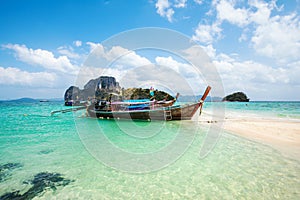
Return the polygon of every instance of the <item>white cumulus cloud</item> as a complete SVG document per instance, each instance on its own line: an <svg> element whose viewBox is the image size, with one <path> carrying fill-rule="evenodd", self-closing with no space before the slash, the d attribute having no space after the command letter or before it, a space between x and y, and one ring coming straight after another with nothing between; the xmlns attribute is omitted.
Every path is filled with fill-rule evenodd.
<svg viewBox="0 0 300 200"><path fill-rule="evenodd" d="M231 0L215 0L212 4L211 15L215 10L215 21L212 22L211 25L199 23L198 27L196 28L193 37L192 35L193 40L206 44L210 44L214 41L225 37L221 34L226 34L226 30L222 30L223 22L227 22L233 26L233 28L240 28L242 34L236 39L240 42L249 42L249 47L254 49L257 54L273 59L281 66L290 62L296 61L300 59L300 18L298 14L294 12L295 13L282 14L281 12L284 7L283 5L279 7L276 4L276 0L267 1L259 0L250 0L241 4L241 1ZM276 15L274 11L278 11Z"/></svg>
<svg viewBox="0 0 300 200"><path fill-rule="evenodd" d="M276 60L280 63L287 63L291 61L295 61L300 59L300 18L294 13L289 15L283 16L275 16L269 19L267 23L262 24L257 27L251 39L254 49L260 54L272 58Z"/></svg>
<svg viewBox="0 0 300 200"><path fill-rule="evenodd" d="M78 85L83 85L89 80L103 75L108 76L113 76L119 80L125 75L128 71L143 67L152 64L151 61L135 52L136 51L129 50L123 47L119 46L115 46L108 48L99 43L87 42L90 47L90 53L87 58L82 67L77 77L77 81Z"/></svg>
<svg viewBox="0 0 300 200"><path fill-rule="evenodd" d="M194 2L200 5L203 3L203 0L194 0Z"/></svg>
<svg viewBox="0 0 300 200"><path fill-rule="evenodd" d="M78 40L74 41L73 44L77 47L83 46L82 45L82 41Z"/></svg>
<svg viewBox="0 0 300 200"><path fill-rule="evenodd" d="M53 86L53 85L56 80L56 76L54 73L42 72L29 72L21 70L17 68L11 67L6 68L0 67L0 84L3 85L15 85L39 87L49 87Z"/></svg>
<svg viewBox="0 0 300 200"><path fill-rule="evenodd" d="M75 59L79 59L81 56L79 54L75 53L73 48L72 47L62 46L57 49L59 53L68 57L68 58Z"/></svg>
<svg viewBox="0 0 300 200"><path fill-rule="evenodd" d="M192 40L201 42L206 44L210 44L211 43L215 40L216 40L220 37L222 30L219 25L218 23L215 23L211 25L203 24L199 24L196 30L195 29L195 33L192 37Z"/></svg>
<svg viewBox="0 0 300 200"><path fill-rule="evenodd" d="M283 85L290 85L291 79L291 75L292 71L288 69L284 68L274 68L270 66L253 61L249 60L245 61L239 61L225 54L218 54L213 63L217 68L222 79L226 92L229 93L237 91L246 91L252 98L260 100L271 99L279 99L282 93L279 89Z"/></svg>
<svg viewBox="0 0 300 200"><path fill-rule="evenodd" d="M250 21L255 23L258 24L264 24L268 23L271 13L274 7L274 4L272 3L268 3L258 0L251 0L250 2L249 0L249 5L254 8L255 8L256 11L254 12L249 12L249 17Z"/></svg>
<svg viewBox="0 0 300 200"><path fill-rule="evenodd" d="M220 0L216 5L217 15L217 16L220 21L222 21L226 20L231 23L239 26L243 26L249 23L248 14L248 13L247 9L241 8L235 8L235 1Z"/></svg>
<svg viewBox="0 0 300 200"><path fill-rule="evenodd" d="M53 53L49 51L40 49L34 49L28 48L24 45L14 44L9 44L2 46L5 48L15 51L15 55L17 59L28 64L35 66L39 66L49 70L52 70L65 73L69 73L73 74L78 72L78 67L73 65L70 61L67 56L61 56L55 57Z"/></svg>
<svg viewBox="0 0 300 200"><path fill-rule="evenodd" d="M169 22L172 22L173 19L172 18L175 12L174 11L171 7L171 5L169 1L167 0L158 0L156 4L155 5L156 9L157 7L157 12L160 16L165 17L167 18Z"/></svg>
<svg viewBox="0 0 300 200"><path fill-rule="evenodd" d="M87 64L90 66L105 68L118 68L123 69L135 67L138 67L151 64L151 61L144 57L139 55L134 51L129 50L120 46L114 46L108 49L101 44L94 43L90 42L86 43L90 46L91 52L91 53L87 59Z"/></svg>
<svg viewBox="0 0 300 200"><path fill-rule="evenodd" d="M193 66L189 64L186 63L182 63L175 60L172 56L164 57L159 57L159 56L155 58L156 64L161 65L167 67L168 67L172 70L173 70L179 74L186 78L194 78L196 75L197 77L197 71L195 71Z"/></svg>
<svg viewBox="0 0 300 200"><path fill-rule="evenodd" d="M179 8L185 8L186 6L186 4L187 0L175 0L175 2L174 7Z"/></svg>

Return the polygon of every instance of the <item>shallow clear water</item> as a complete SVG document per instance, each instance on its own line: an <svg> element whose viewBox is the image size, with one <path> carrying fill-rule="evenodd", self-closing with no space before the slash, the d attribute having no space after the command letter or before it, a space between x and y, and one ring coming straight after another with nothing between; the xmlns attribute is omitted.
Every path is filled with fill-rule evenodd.
<svg viewBox="0 0 300 200"><path fill-rule="evenodd" d="M200 149L205 139L208 128L191 122L140 122L101 120L80 117L84 112L77 112L74 118L72 113L59 114L51 117L49 113L53 110L64 109L62 102L34 103L1 103L0 104L1 129L0 134L0 197L18 190L23 199L30 196L28 191L34 191L34 199L200 199L300 199L300 166L299 162L284 157L278 152L269 147L226 133L222 134L219 141L213 150L205 158L199 159ZM61 179L54 180L54 186L42 181L37 183L33 182L34 176L42 172L59 173L68 182ZM113 146L138 158L126 163L127 157L111 154ZM124 172L131 167L141 167L139 171ZM123 162L132 166L128 166L110 165ZM151 172L139 173L142 169L147 169ZM137 157L141 155L153 155L153 157ZM245 110L233 104L234 109ZM110 142L112 146L104 142L103 138ZM154 154L165 150L166 154ZM177 154L167 154L178 150ZM158 169L149 168L152 164ZM168 152L167 146L172 146ZM167 160L167 163L157 166ZM113 163L104 163L109 160ZM297 103L296 110L300 108Z"/></svg>

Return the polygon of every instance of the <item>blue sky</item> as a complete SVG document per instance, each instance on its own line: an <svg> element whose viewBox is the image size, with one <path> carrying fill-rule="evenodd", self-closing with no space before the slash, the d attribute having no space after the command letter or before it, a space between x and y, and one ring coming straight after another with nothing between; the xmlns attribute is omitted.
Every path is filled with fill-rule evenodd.
<svg viewBox="0 0 300 200"><path fill-rule="evenodd" d="M103 47L101 43L113 36L127 30L146 27L156 27L165 28L177 31L189 37L203 48L219 72L226 94L238 91L243 91L253 100L300 100L300 0L215 0L211 1L201 0L136 0L132 1L112 0L92 0L88 1L78 0L0 0L0 99L11 99L23 97L43 98L62 97L66 88L71 85L75 84L78 73L88 56L95 47ZM143 64L147 63L162 64L171 63L178 69L188 67L181 61L169 55L149 53L148 57L144 51L137 51L128 55L133 62ZM111 54L125 53L126 47L115 45L119 48L107 49L100 54L107 59ZM121 73L118 68L108 72L118 78Z"/></svg>

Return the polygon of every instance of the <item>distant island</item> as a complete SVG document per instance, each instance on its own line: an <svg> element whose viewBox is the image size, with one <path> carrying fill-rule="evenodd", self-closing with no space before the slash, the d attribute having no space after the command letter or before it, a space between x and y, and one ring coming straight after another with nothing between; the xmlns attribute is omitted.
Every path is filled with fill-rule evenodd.
<svg viewBox="0 0 300 200"><path fill-rule="evenodd" d="M31 98L25 97L23 98L8 100L4 100L7 102L19 102L28 103L37 102L40 100Z"/></svg>
<svg viewBox="0 0 300 200"><path fill-rule="evenodd" d="M76 86L71 86L65 91L64 97L65 105L69 106L74 105L79 105L83 102L89 100L95 99L98 101L116 101L132 99L151 99L152 97L150 94L150 89L134 88L121 88L119 84L114 77L106 76L101 76L95 79L92 79L85 84L83 90ZM162 99L171 100L175 99L171 95L163 91L155 90L154 92L154 96L156 100L164 100Z"/></svg>
<svg viewBox="0 0 300 200"><path fill-rule="evenodd" d="M238 102L249 102L249 97L248 99L247 95L242 92L238 92L228 95L221 100L223 101Z"/></svg>
<svg viewBox="0 0 300 200"><path fill-rule="evenodd" d="M48 102L52 101L50 102L57 101L62 101L62 99L61 98L57 98L43 99L38 99L25 97L23 98L16 99L6 100L0 100L0 102L14 102L18 103L20 102L25 103L29 103L44 102Z"/></svg>

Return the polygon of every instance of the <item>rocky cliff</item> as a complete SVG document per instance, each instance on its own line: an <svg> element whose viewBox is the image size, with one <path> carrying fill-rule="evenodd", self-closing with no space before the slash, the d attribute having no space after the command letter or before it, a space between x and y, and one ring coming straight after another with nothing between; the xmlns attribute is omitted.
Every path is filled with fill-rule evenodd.
<svg viewBox="0 0 300 200"><path fill-rule="evenodd" d="M75 86L72 86L67 89L64 96L65 104L68 105L74 105L79 104L80 101L87 101L85 100L96 98L100 100L105 100L109 97L111 93L116 94L116 96L121 95L121 86L120 88L118 81L117 83L114 77L104 76L100 76L99 78L90 80L85 84L83 89L81 89Z"/></svg>
<svg viewBox="0 0 300 200"><path fill-rule="evenodd" d="M100 76L99 78L90 80L85 84L83 90L78 87L74 86L69 87L66 91L64 97L65 105L79 105L81 101L85 101L89 99L105 100L109 100L116 101L130 99L150 99L151 97L149 89L135 88L129 88L127 89L121 88L119 84L114 77L104 76ZM165 92L156 90L155 92L155 99L158 100L164 100L162 99L170 100L174 99L172 96Z"/></svg>

